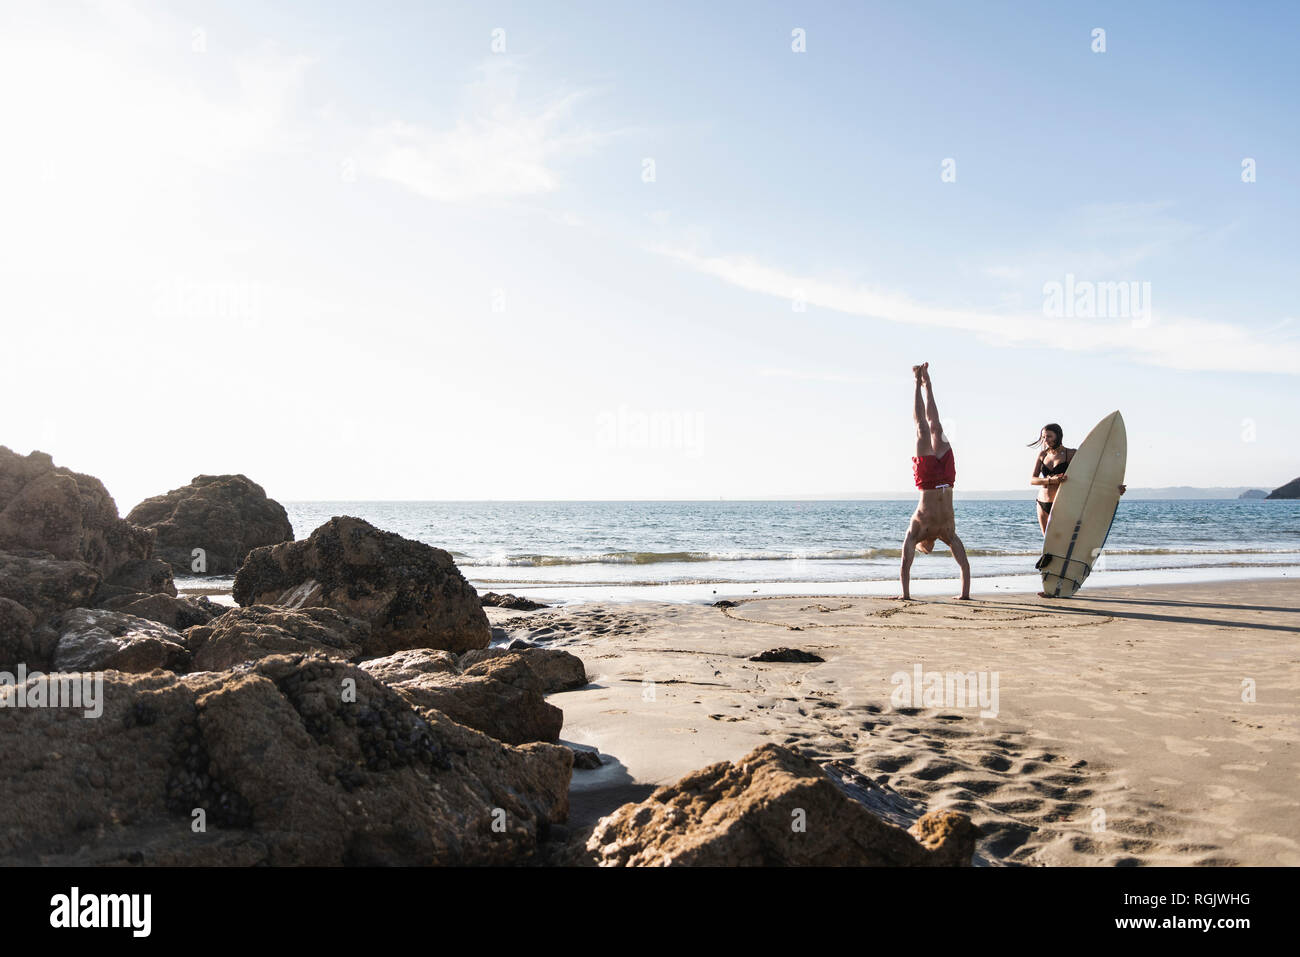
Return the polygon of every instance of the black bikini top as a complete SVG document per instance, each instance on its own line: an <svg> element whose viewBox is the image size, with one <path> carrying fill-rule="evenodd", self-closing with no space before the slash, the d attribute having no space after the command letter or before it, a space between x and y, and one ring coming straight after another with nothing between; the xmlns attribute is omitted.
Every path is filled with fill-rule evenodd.
<svg viewBox="0 0 1300 957"><path fill-rule="evenodd" d="M1067 471L1069 463L1068 458L1054 466L1048 466L1044 460L1041 466L1041 470L1040 474L1044 476L1053 476L1063 474Z"/></svg>

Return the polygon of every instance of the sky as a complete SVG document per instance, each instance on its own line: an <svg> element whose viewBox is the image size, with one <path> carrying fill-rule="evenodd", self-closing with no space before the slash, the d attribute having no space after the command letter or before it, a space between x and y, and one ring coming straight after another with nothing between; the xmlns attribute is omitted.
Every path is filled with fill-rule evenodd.
<svg viewBox="0 0 1300 957"><path fill-rule="evenodd" d="M1299 68L1291 47L1300 19L1295 4L695 3L138 3L5 3L0 10L0 443L101 477L122 509L204 473L244 472L277 499L706 499L908 490L913 439L911 365L930 361L941 414L956 451L959 491L1026 487L1040 426L1059 421L1071 446L1115 408L1128 423L1130 486L1277 486L1300 474L1300 309L1296 304L1300 211Z"/></svg>

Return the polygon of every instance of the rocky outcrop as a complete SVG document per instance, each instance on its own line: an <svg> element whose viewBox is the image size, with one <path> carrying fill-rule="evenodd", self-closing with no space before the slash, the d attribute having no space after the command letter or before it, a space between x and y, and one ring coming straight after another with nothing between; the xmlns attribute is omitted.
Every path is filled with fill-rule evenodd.
<svg viewBox="0 0 1300 957"><path fill-rule="evenodd" d="M229 609L213 602L205 596L195 597L188 596L174 597L164 594L128 593L99 603L97 607L118 611L160 623L180 632L197 625L203 625L225 614Z"/></svg>
<svg viewBox="0 0 1300 957"><path fill-rule="evenodd" d="M104 605L108 600L131 594L157 594L175 597L177 593L170 564L158 559L149 558L133 560L125 563L102 581L94 597L96 605Z"/></svg>
<svg viewBox="0 0 1300 957"><path fill-rule="evenodd" d="M309 608L294 610L271 606L256 605L245 608L232 609L210 624L191 627L185 636L185 643L193 656L193 669L207 671L221 670L276 654L319 653L342 660L356 659L369 634L369 626L364 622L346 618L329 608Z"/></svg>
<svg viewBox="0 0 1300 957"><path fill-rule="evenodd" d="M206 575L234 573L251 549L293 540L293 530L284 507L267 496L263 488L242 475L198 475L189 485L144 500L126 516L129 521L153 530L157 534L153 553L182 574L195 574L193 549L203 548Z"/></svg>
<svg viewBox="0 0 1300 957"><path fill-rule="evenodd" d="M468 651L459 656L458 664L461 669L466 670L483 661L504 656L517 656L521 658L541 683L544 695L584 687L588 682L585 667L580 658L563 650L528 647L522 649L491 647Z"/></svg>
<svg viewBox="0 0 1300 957"><path fill-rule="evenodd" d="M0 611L0 670L12 671L20 662L32 670L50 670L63 637L57 626L61 615L119 593L175 590L168 570L149 560L153 533L121 519L111 496L98 479L55 466L49 454L35 452L23 457L0 445L0 601L7 602ZM131 643L108 633L92 641L107 655L106 640ZM19 613L14 606L21 606L26 615Z"/></svg>
<svg viewBox="0 0 1300 957"><path fill-rule="evenodd" d="M1273 500L1300 499L1300 478L1296 478L1290 482L1280 487L1275 489L1267 495L1267 499Z"/></svg>
<svg viewBox="0 0 1300 957"><path fill-rule="evenodd" d="M98 479L55 466L49 454L35 451L24 457L0 445L0 550L17 553L41 551L58 560L83 562L102 577L107 577L125 563L149 557L153 533L119 517L115 502Z"/></svg>
<svg viewBox="0 0 1300 957"><path fill-rule="evenodd" d="M438 648L458 652L489 645L490 627L474 588L465 580L448 552L380 530L358 518L336 517L315 530L306 540L252 550L236 576L232 593L239 604L279 604L290 608L324 606L370 623L372 633L362 652L369 658L411 648Z"/></svg>
<svg viewBox="0 0 1300 957"><path fill-rule="evenodd" d="M103 675L102 716L92 721L60 708L0 709L0 748L8 769L0 778L0 865L33 864L64 865L507 865L532 861L552 827L566 820L572 756L567 748L542 743L513 748L455 723L437 712L422 710L357 667L323 657L274 656L237 670L187 675Z"/></svg>
<svg viewBox="0 0 1300 957"><path fill-rule="evenodd" d="M61 672L92 672L109 670L142 673L158 668L176 671L189 670L190 656L179 633L159 623L127 614L101 609L78 608L61 614L57 629L59 637L52 658L51 670Z"/></svg>
<svg viewBox="0 0 1300 957"><path fill-rule="evenodd" d="M1266 490L1254 489L1250 489L1239 494L1238 499L1249 500L1261 500L1269 498L1269 494Z"/></svg>
<svg viewBox="0 0 1300 957"><path fill-rule="evenodd" d="M627 804L598 823L586 846L606 866L753 866L757 865L832 866L924 866L969 865L979 832L966 816L952 811L928 812L907 831L887 822L841 792L816 763L794 751L767 743L738 761L713 764L655 792L640 804Z"/></svg>
<svg viewBox="0 0 1300 957"><path fill-rule="evenodd" d="M550 606L533 600L511 594L500 594L493 592L488 592L481 596L480 601L483 607L498 607L512 610L529 611L549 608Z"/></svg>
<svg viewBox="0 0 1300 957"><path fill-rule="evenodd" d="M563 712L545 701L543 686L527 663L518 655L489 658L459 672L442 670L440 659L415 659L409 651L403 659L383 658L364 662L360 667L387 683L415 705L440 711L453 720L510 744L520 744L533 741L557 742L563 721Z"/></svg>

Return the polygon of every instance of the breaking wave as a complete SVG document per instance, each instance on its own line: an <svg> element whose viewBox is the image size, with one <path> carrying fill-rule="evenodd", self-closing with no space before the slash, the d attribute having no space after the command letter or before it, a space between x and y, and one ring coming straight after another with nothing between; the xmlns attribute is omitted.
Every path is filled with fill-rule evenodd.
<svg viewBox="0 0 1300 957"><path fill-rule="evenodd" d="M822 551L741 551L719 552L685 551L618 551L598 553L557 555L549 554L521 554L489 557L457 556L459 564L475 567L544 567L598 564L603 565L648 565L668 563L744 562L763 561L863 561L900 558L902 553L899 547L882 547L858 550L834 549ZM1300 554L1300 550L1260 548L1149 548L1145 549L1107 549L1105 554L1144 556L1215 554L1220 555L1251 554ZM967 554L973 557L1030 557L1040 555L1039 551L984 549L967 548Z"/></svg>

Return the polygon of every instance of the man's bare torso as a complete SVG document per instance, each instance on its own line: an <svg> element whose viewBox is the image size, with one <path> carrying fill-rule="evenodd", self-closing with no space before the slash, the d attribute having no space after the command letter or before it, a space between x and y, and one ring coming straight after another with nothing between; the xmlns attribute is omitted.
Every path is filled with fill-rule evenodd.
<svg viewBox="0 0 1300 957"><path fill-rule="evenodd" d="M948 543L949 537L955 533L955 518L953 506L952 487L921 490L917 508L912 518L912 525L917 539L922 541L937 539Z"/></svg>

